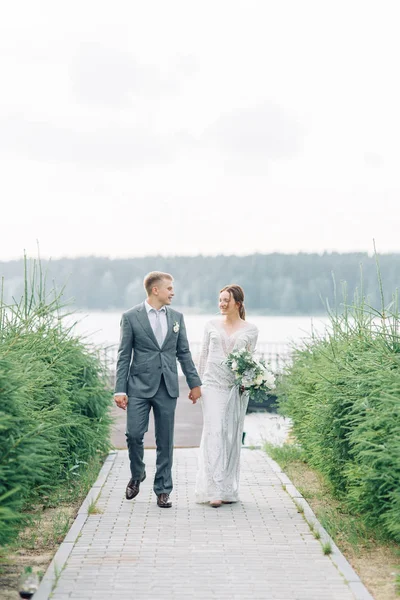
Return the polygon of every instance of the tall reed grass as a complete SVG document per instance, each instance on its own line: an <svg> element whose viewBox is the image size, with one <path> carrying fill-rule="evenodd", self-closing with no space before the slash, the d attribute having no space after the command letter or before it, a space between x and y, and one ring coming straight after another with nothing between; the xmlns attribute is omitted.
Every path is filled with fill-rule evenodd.
<svg viewBox="0 0 400 600"><path fill-rule="evenodd" d="M56 487L79 476L89 459L99 453L105 454L109 448L110 418L109 409L111 398L104 369L94 349L73 334L72 328L66 326L63 313L62 292L46 291L46 276L41 272L40 261L33 261L29 267L25 258L25 288L23 298L10 305L5 304L0 295L0 545L9 542L16 534L23 517L23 508L30 502L39 500Z"/></svg>
<svg viewBox="0 0 400 600"><path fill-rule="evenodd" d="M400 542L400 343L397 292L389 305L385 306L378 267L378 284L381 291L382 308L370 307L363 295L362 284L352 303L348 302L345 285L343 289L343 301L341 309L328 310L330 326L325 336L312 335L303 345L295 348L293 361L284 374L278 392L279 411L293 420L293 432L299 442L310 465L322 472L331 483L336 494L345 499L352 513L359 514L366 523L380 526L388 537Z"/></svg>

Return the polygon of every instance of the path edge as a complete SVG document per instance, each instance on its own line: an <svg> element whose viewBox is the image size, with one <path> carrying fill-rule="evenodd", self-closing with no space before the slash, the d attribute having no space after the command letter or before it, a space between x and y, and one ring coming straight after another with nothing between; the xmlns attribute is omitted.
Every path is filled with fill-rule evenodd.
<svg viewBox="0 0 400 600"><path fill-rule="evenodd" d="M328 556L345 579L356 600L375 600L351 565L337 546L334 541L319 521L309 504L293 484L290 479L277 462L272 459L265 450L256 450L264 455L269 465L281 482L287 492L295 504L301 506L304 511L303 516L308 525L312 521L315 530L319 532L321 537L319 541L322 543L329 542L333 551Z"/></svg>
<svg viewBox="0 0 400 600"><path fill-rule="evenodd" d="M117 456L118 452L112 450L106 458L95 482L89 491L79 509L76 517L66 536L56 552L43 577L37 591L33 596L33 600L48 600L67 561L77 539L88 517L88 508L92 502L97 500L106 481Z"/></svg>

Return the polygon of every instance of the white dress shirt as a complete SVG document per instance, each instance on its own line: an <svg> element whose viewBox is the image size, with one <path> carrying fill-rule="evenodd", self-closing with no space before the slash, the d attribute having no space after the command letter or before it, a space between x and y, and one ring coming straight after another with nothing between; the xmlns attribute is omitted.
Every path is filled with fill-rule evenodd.
<svg viewBox="0 0 400 600"><path fill-rule="evenodd" d="M157 316L154 308L149 304L147 300L144 303L146 309L150 324L154 334L156 329ZM158 312L161 325L163 342L167 334L168 329L168 325L166 313L166 306L163 306ZM122 392L116 392L113 397L126 394Z"/></svg>
<svg viewBox="0 0 400 600"><path fill-rule="evenodd" d="M164 306L158 310L160 322L161 324L162 334L163 342L167 334L168 328L166 313L166 307ZM157 316L154 308L149 304L147 300L144 303L146 308L147 314L154 334L155 333L156 327Z"/></svg>

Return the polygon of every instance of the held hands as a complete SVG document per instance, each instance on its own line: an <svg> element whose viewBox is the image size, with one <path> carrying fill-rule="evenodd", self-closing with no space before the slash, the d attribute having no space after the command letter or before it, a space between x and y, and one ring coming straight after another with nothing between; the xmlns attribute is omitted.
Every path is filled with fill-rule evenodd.
<svg viewBox="0 0 400 600"><path fill-rule="evenodd" d="M188 396L194 405L201 396L201 387L198 386L191 389Z"/></svg>
<svg viewBox="0 0 400 600"><path fill-rule="evenodd" d="M115 396L114 397L114 398L116 405L120 408L124 410L126 410L126 409L128 402L128 398L126 394L120 394Z"/></svg>

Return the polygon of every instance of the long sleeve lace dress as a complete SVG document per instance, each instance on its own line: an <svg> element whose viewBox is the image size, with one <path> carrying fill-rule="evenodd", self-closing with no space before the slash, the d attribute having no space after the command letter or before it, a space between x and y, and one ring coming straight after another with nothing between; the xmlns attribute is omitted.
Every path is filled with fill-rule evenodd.
<svg viewBox="0 0 400 600"><path fill-rule="evenodd" d="M229 353L245 348L254 352L258 335L257 327L245 321L241 328L229 336L224 329L221 321L211 320L206 324L199 366L199 373L203 382L202 389L203 428L199 454L199 464L195 489L196 499L199 503L218 500L233 502L238 501L240 466L240 454L244 420L249 398L247 393L241 395L234 383L234 375L224 362Z"/></svg>

